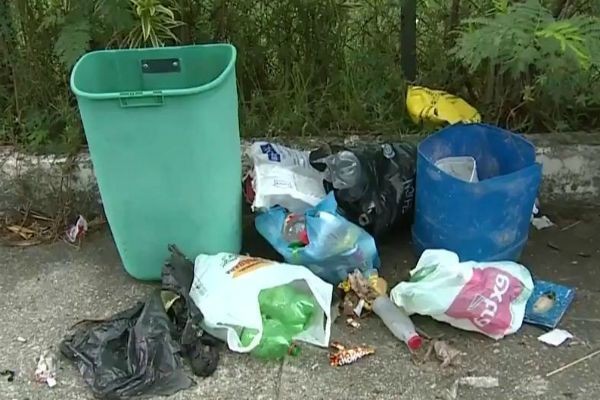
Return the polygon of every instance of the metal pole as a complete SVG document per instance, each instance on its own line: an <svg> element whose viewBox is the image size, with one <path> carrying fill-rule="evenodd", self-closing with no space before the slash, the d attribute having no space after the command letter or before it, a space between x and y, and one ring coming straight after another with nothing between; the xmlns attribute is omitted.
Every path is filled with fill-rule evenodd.
<svg viewBox="0 0 600 400"><path fill-rule="evenodd" d="M400 26L401 42L401 66L406 80L413 83L416 79L417 70L416 49L416 16L417 0L403 0L401 8Z"/></svg>

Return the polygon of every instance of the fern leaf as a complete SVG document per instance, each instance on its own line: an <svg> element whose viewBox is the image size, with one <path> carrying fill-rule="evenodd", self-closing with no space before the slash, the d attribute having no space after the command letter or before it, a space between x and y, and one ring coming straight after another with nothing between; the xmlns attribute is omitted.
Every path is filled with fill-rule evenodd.
<svg viewBox="0 0 600 400"><path fill-rule="evenodd" d="M585 69L589 68L591 56L585 44L585 39L578 25L577 21L575 19L571 20L556 21L537 31L535 36L556 40L560 45L560 49L564 54L568 49L573 53L581 66Z"/></svg>
<svg viewBox="0 0 600 400"><path fill-rule="evenodd" d="M89 43L91 39L91 30L89 22L82 19L75 22L67 23L62 27L57 40L54 45L54 52L64 66L70 69L75 63L89 48Z"/></svg>

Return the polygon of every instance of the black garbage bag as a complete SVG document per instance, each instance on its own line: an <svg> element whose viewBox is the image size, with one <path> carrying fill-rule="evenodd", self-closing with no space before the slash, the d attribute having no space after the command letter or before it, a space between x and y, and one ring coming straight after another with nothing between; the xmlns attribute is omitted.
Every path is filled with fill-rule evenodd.
<svg viewBox="0 0 600 400"><path fill-rule="evenodd" d="M189 292L193 279L193 265L172 245L172 257L164 266L162 275L163 289L154 291L146 300L105 320L85 320L75 325L73 332L65 337L60 346L62 354L77 365L85 381L97 397L105 399L118 399L146 395L170 395L192 386L195 382L184 372L182 355L189 358L195 375L206 376L212 374L218 365L219 356L216 340L203 332L199 325L204 316L189 298Z"/></svg>
<svg viewBox="0 0 600 400"><path fill-rule="evenodd" d="M144 395L170 395L192 386L193 382L182 369L182 359L180 353L180 346L172 339L171 332L173 327L165 312L159 290L150 295L145 303L140 303L104 321L83 321L77 325L77 331L66 338L61 344L61 351L69 359L74 361L78 366L81 374L96 396L105 399L116 399Z"/></svg>
<svg viewBox="0 0 600 400"><path fill-rule="evenodd" d="M395 226L401 224L409 225L412 220L414 209L415 179L416 171L416 146L410 143L385 143L364 145L360 147L344 148L340 146L326 145L310 153L311 164L315 168L326 173L325 189L334 191L339 206L349 220L360 225L375 237L380 237L391 230Z"/></svg>
<svg viewBox="0 0 600 400"><path fill-rule="evenodd" d="M204 332L201 326L203 316L200 310L191 299L189 294L194 278L194 265L174 246L170 246L171 258L165 265L162 271L162 290L163 302L166 306L167 313L175 325L175 332L176 340L181 344L184 355L190 361L192 369L195 375L203 377L210 376L216 370L219 360L219 349L221 345L220 341ZM170 293L172 299L168 298Z"/></svg>

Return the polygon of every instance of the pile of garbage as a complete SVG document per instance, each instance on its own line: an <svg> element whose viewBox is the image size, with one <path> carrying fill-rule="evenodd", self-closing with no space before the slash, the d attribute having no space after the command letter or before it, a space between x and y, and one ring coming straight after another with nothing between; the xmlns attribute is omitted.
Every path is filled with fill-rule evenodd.
<svg viewBox="0 0 600 400"><path fill-rule="evenodd" d="M408 280L391 287L379 273L381 265L377 242L398 227L410 227L415 219L439 225L453 222L446 216L422 214L426 207L420 203L421 175L425 171L434 182L443 182L446 198L465 192L494 201L485 191L492 177L506 178L510 172L500 164L506 157L487 163L481 152L460 154L450 154L448 148L429 142L430 150L404 141L356 146L324 145L310 152L262 141L252 144L247 153L253 165L243 182L245 196L255 214L255 228L281 256L284 262L231 253L188 255L196 257L194 264L171 245L171 257L163 268L161 288L140 303L105 320L81 321L61 343L61 352L76 365L96 396L109 399L146 395L168 395L195 385L183 366L187 362L196 376L209 377L217 368L222 342L232 351L272 360L301 355L302 343L331 349L329 363L337 368L375 354L376 348L364 345L353 347L331 340L332 307L337 304L349 327L360 328L360 318L376 314L395 337L404 342L409 353L421 349L426 340L409 318L414 314L429 316L463 330L476 332L497 340L519 331L524 321L554 329L574 297L574 290L533 278L527 269L513 259L464 259L475 246L471 243L464 249L426 246ZM422 87L409 90L409 111L416 122L438 124L442 122L479 121L479 114L463 101L457 103L458 111L443 102L456 99ZM458 353L443 342L432 340L428 353L432 351L448 366ZM507 224L494 240L510 247L516 236ZM428 151L447 155L432 161L423 155ZM442 189L431 187L431 198L435 200ZM465 235L470 235L475 227L463 226ZM518 217L507 214L511 224ZM414 236L425 231L412 229ZM483 245L475 253L488 249ZM440 199L434 206L443 207ZM472 129L482 129L478 123Z"/></svg>

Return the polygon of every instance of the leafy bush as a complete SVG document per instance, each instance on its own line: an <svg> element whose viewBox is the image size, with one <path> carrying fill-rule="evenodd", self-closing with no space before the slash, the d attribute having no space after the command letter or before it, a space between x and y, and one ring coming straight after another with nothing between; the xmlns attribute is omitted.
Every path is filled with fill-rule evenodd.
<svg viewBox="0 0 600 400"><path fill-rule="evenodd" d="M106 48L154 46L225 41L234 43L239 50L238 75L243 135L313 135L325 132L398 134L419 130L410 123L404 110L406 83L400 68L400 0L275 0L15 0L0 2L0 141L46 151L74 151L84 143L78 112L68 86L69 73L76 60L87 51ZM418 0L417 41L418 83L448 90L464 97L480 110L486 120L514 129L540 131L599 129L600 94L593 88L599 77L600 40L598 16L600 5L594 0L507 1Z"/></svg>
<svg viewBox="0 0 600 400"><path fill-rule="evenodd" d="M559 20L555 19L549 10L535 0L529 0L523 3L517 3L498 10L493 16L464 20L464 28L452 53L466 66L479 92L472 93L476 104L486 107L486 116L495 118L498 123L525 130L581 129L591 125L598 126L598 115L591 115L591 109L600 107L600 91L594 89L593 82L600 80L600 19L578 15Z"/></svg>

